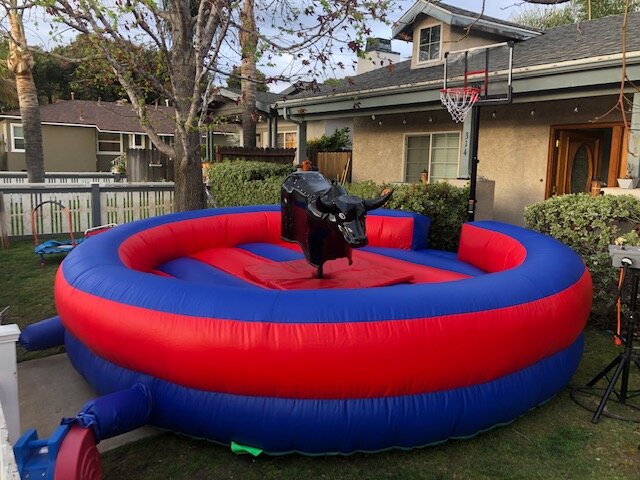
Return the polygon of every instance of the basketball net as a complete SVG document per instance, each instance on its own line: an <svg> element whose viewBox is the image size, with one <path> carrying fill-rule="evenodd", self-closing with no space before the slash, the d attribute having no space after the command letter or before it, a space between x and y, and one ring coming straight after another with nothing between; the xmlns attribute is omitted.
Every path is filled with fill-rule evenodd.
<svg viewBox="0 0 640 480"><path fill-rule="evenodd" d="M468 113L479 98L480 89L475 87L457 87L453 88L440 89L440 99L442 103L447 109L455 122L460 123L464 121Z"/></svg>

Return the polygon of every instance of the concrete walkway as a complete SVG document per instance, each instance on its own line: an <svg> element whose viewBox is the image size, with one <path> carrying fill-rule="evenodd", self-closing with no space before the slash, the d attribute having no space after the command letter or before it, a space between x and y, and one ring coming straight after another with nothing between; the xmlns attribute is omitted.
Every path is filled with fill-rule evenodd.
<svg viewBox="0 0 640 480"><path fill-rule="evenodd" d="M98 396L72 366L65 353L40 359L23 362L18 364L18 378L21 428L23 432L28 429L37 428L39 438L49 437L57 427L63 417L72 417L79 411L85 402ZM151 427L143 427L132 432L102 441L98 446L99 451L104 452L142 438L159 433Z"/></svg>

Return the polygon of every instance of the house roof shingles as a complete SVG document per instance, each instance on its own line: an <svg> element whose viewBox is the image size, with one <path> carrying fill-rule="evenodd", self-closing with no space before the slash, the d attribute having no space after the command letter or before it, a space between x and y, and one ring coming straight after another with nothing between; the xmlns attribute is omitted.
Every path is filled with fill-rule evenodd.
<svg viewBox="0 0 640 480"><path fill-rule="evenodd" d="M145 133L130 103L123 103L101 102L81 100L60 100L53 103L40 106L41 123L63 124L92 126L96 126L99 131ZM149 106L147 111L150 123L158 134L173 135L175 130L175 111L172 107L160 106ZM20 117L19 110L3 113L0 117Z"/></svg>
<svg viewBox="0 0 640 480"><path fill-rule="evenodd" d="M621 53L621 33L623 16L610 16L582 23L562 26L547 30L543 34L514 44L513 69L617 54ZM443 78L443 64L430 67L411 69L411 60L395 63L391 68L381 68L348 78L340 85L331 87L324 85L313 91L304 91L297 95L288 98L292 100L359 91L419 83ZM627 52L640 51L640 12L629 14L627 21ZM495 65L503 69L506 65L506 57L503 65Z"/></svg>

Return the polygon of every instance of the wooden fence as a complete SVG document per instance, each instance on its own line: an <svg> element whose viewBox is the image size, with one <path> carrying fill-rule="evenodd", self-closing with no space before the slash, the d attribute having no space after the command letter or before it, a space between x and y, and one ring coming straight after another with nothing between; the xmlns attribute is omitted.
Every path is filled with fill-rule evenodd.
<svg viewBox="0 0 640 480"><path fill-rule="evenodd" d="M93 182L106 183L119 182L127 180L126 176L119 174L107 172L50 172L45 174L45 183L50 184L88 184ZM0 184L26 184L28 180L26 172L19 171L0 171Z"/></svg>
<svg viewBox="0 0 640 480"><path fill-rule="evenodd" d="M234 147L216 145L215 154L215 162L220 162L225 159L234 160L244 160L259 161L283 164L293 164L296 153L296 148L256 148Z"/></svg>
<svg viewBox="0 0 640 480"><path fill-rule="evenodd" d="M147 182L170 181L174 181L174 164L173 159L161 154L158 150L138 149L128 149L126 153L126 168L129 181L134 182Z"/></svg>
<svg viewBox="0 0 640 480"><path fill-rule="evenodd" d="M31 210L43 201L52 200L60 202L70 210L73 232L82 232L89 228L109 223L125 223L144 218L166 214L173 211L174 184L170 182L154 183L97 184L83 185L48 185L38 184L0 185L0 238L5 243L9 237L23 237L32 235ZM63 234L69 233L68 221L64 210L55 204L46 204L41 209L42 213L37 215L36 226L38 233L42 235Z"/></svg>
<svg viewBox="0 0 640 480"><path fill-rule="evenodd" d="M324 176L331 180L351 182L351 165L352 151L339 151L337 152L315 152L313 163Z"/></svg>

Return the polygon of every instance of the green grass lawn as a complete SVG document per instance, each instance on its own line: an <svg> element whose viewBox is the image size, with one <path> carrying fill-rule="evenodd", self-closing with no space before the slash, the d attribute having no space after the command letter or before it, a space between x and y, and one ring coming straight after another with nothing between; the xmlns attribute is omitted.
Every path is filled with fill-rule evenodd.
<svg viewBox="0 0 640 480"><path fill-rule="evenodd" d="M233 455L228 448L174 434L164 434L136 442L104 454L102 458L105 480L200 479L420 479L640 479L640 425L604 418L597 424L591 424L591 413L579 407L570 399L568 390L564 390L560 395L507 426L495 429L469 440L451 441L439 446L408 451L394 451L377 454L359 454L347 457L310 458L297 455L282 457L254 457ZM44 267L40 267L30 243L19 243L0 253L0 307L11 305L5 321L18 323L22 327L55 314L52 297L53 277L61 259L50 257ZM572 384L583 385L617 353L609 335L589 328L584 358ZM640 378L633 369L632 387L640 388ZM20 360L30 359L33 355L19 350Z"/></svg>
<svg viewBox="0 0 640 480"><path fill-rule="evenodd" d="M63 258L61 255L50 255L46 257L45 265L41 267L38 256L33 253L34 246L32 242L13 242L8 250L0 250L0 310L6 306L10 307L4 316L3 323L16 323L22 328L30 324L52 316L56 314L53 299L53 289L54 277L58 267ZM62 351L63 349L52 349L42 352L28 352L19 346L18 353L18 361L41 357Z"/></svg>

